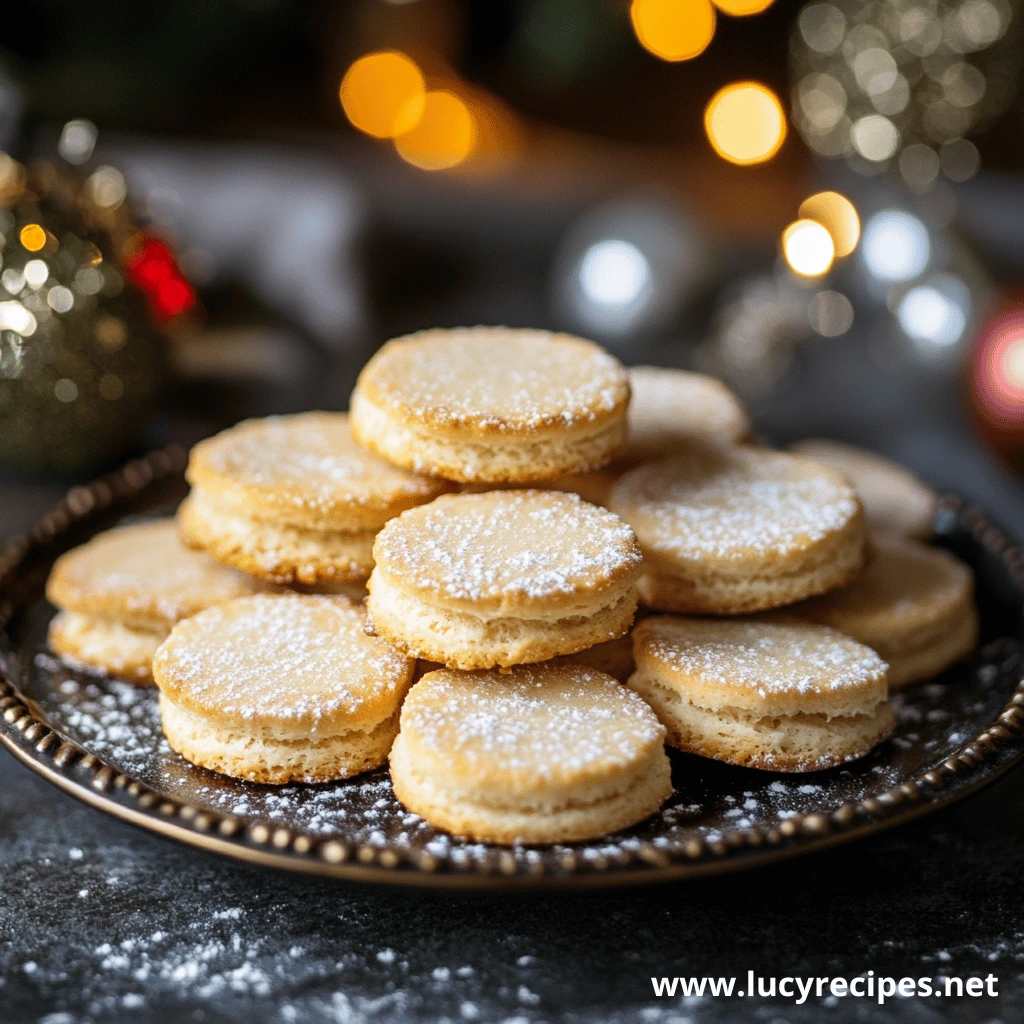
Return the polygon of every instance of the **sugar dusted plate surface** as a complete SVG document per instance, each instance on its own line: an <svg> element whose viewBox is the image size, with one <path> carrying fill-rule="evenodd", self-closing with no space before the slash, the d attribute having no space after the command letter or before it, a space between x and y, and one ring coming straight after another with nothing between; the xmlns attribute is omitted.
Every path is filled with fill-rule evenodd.
<svg viewBox="0 0 1024 1024"><path fill-rule="evenodd" d="M228 855L287 869L428 886L513 887L538 884L561 886L634 883L739 869L858 837L949 803L988 782L1024 757L1024 691L1017 690L1024 666L1024 650L1017 636L1024 581L1024 557L977 511L947 498L937 516L938 541L969 561L977 573L984 642L973 657L942 677L897 696L898 730L892 739L854 764L823 772L791 776L736 768L673 752L674 794L658 814L634 829L595 841L552 847L501 848L463 841L438 832L397 804L385 769L331 785L268 787L236 781L192 766L169 750L160 732L154 691L68 668L53 658L45 648L45 629L53 610L41 597L47 567L56 555L124 516L166 507L182 493L180 453L163 451L87 488L79 488L32 533L0 554L0 611L6 630L0 638L0 741L39 773L88 802L148 829Z"/></svg>

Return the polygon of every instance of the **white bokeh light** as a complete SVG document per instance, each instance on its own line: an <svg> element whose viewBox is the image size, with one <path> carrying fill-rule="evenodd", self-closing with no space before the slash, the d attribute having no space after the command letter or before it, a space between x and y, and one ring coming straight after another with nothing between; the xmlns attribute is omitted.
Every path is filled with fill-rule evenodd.
<svg viewBox="0 0 1024 1024"><path fill-rule="evenodd" d="M939 349L949 349L959 341L966 327L967 317L962 303L944 289L933 284L924 284L910 289L902 298L897 308L897 317L903 330L919 347L929 346Z"/></svg>
<svg viewBox="0 0 1024 1024"><path fill-rule="evenodd" d="M623 307L637 300L648 286L650 279L650 269L647 259L637 246L627 241L616 239L607 239L594 244L586 251L580 264L579 277L581 287L586 297L593 302L604 306Z"/></svg>
<svg viewBox="0 0 1024 1024"><path fill-rule="evenodd" d="M884 281L908 281L920 276L927 267L931 254L931 245L927 229L919 219L911 214L900 210L884 210L869 219L864 229L861 245L861 255L865 265L872 275Z"/></svg>

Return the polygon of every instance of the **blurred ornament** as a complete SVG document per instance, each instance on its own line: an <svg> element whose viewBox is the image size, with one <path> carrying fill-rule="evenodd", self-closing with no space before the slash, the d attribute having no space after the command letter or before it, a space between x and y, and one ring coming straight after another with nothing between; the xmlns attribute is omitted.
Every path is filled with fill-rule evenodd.
<svg viewBox="0 0 1024 1024"><path fill-rule="evenodd" d="M847 157L858 170L870 170L898 157L898 170L910 187L921 192L931 187L940 171L952 180L963 181L977 170L976 149L964 137L987 126L1010 105L1021 60L1019 0L816 0L801 9L793 34L791 48L792 118L808 146L822 157Z"/></svg>
<svg viewBox="0 0 1024 1024"><path fill-rule="evenodd" d="M792 365L798 343L810 333L808 293L790 275L750 277L724 295L715 313L709 337L697 348L696 361L699 369L722 378L748 398L757 398L771 391Z"/></svg>
<svg viewBox="0 0 1024 1024"><path fill-rule="evenodd" d="M109 461L137 445L161 380L163 364L161 337L148 315L143 295L127 284L141 268L134 255L156 241L143 242L125 202L124 180L113 167L99 167L84 182L44 162L27 169L0 153L0 243L3 266L0 284L0 461L5 467L50 472L83 472ZM194 305L196 298L189 287L187 302L182 295L164 309L155 293L149 296L164 322ZM173 281L184 283L168 254L160 288ZM64 139L76 134L67 128Z"/></svg>

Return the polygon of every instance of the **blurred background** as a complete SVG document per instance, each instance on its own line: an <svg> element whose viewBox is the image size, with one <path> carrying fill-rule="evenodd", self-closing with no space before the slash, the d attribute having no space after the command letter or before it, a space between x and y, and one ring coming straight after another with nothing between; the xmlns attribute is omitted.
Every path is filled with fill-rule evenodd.
<svg viewBox="0 0 1024 1024"><path fill-rule="evenodd" d="M361 364L388 337L425 327L483 323L564 329L599 340L628 364L651 363L713 372L740 393L769 444L816 434L861 443L904 461L931 481L981 499L1012 528L1024 529L1017 475L1024 466L1024 106L1024 7L1019 0L347 0L151 0L147 2L27 0L0 22L0 454L7 482L72 479L105 468L129 453L176 438L188 443L245 416L344 405Z"/></svg>

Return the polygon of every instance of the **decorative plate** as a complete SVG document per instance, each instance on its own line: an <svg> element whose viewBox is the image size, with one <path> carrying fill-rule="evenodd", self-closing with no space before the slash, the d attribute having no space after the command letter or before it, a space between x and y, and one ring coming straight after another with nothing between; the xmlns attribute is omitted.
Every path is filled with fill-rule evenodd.
<svg viewBox="0 0 1024 1024"><path fill-rule="evenodd" d="M143 828L201 848L273 867L348 878L425 886L562 887L648 882L743 869L857 838L952 803L996 778L1024 757L1024 644L1020 633L1024 580L1024 556L979 510L950 495L942 499L936 519L937 541L968 561L976 572L984 641L976 654L949 673L896 697L899 725L893 738L858 762L814 774L784 775L738 768L672 752L675 793L660 813L633 829L595 841L544 847L503 848L463 840L438 832L396 803L385 768L335 785L270 787L241 782L194 767L169 750L161 735L154 691L69 669L46 652L44 631L53 610L42 597L47 572L57 555L126 516L169 511L184 494L184 451L172 447L140 459L87 486L76 487L25 536L15 537L0 554L0 739L23 763L77 798Z"/></svg>

